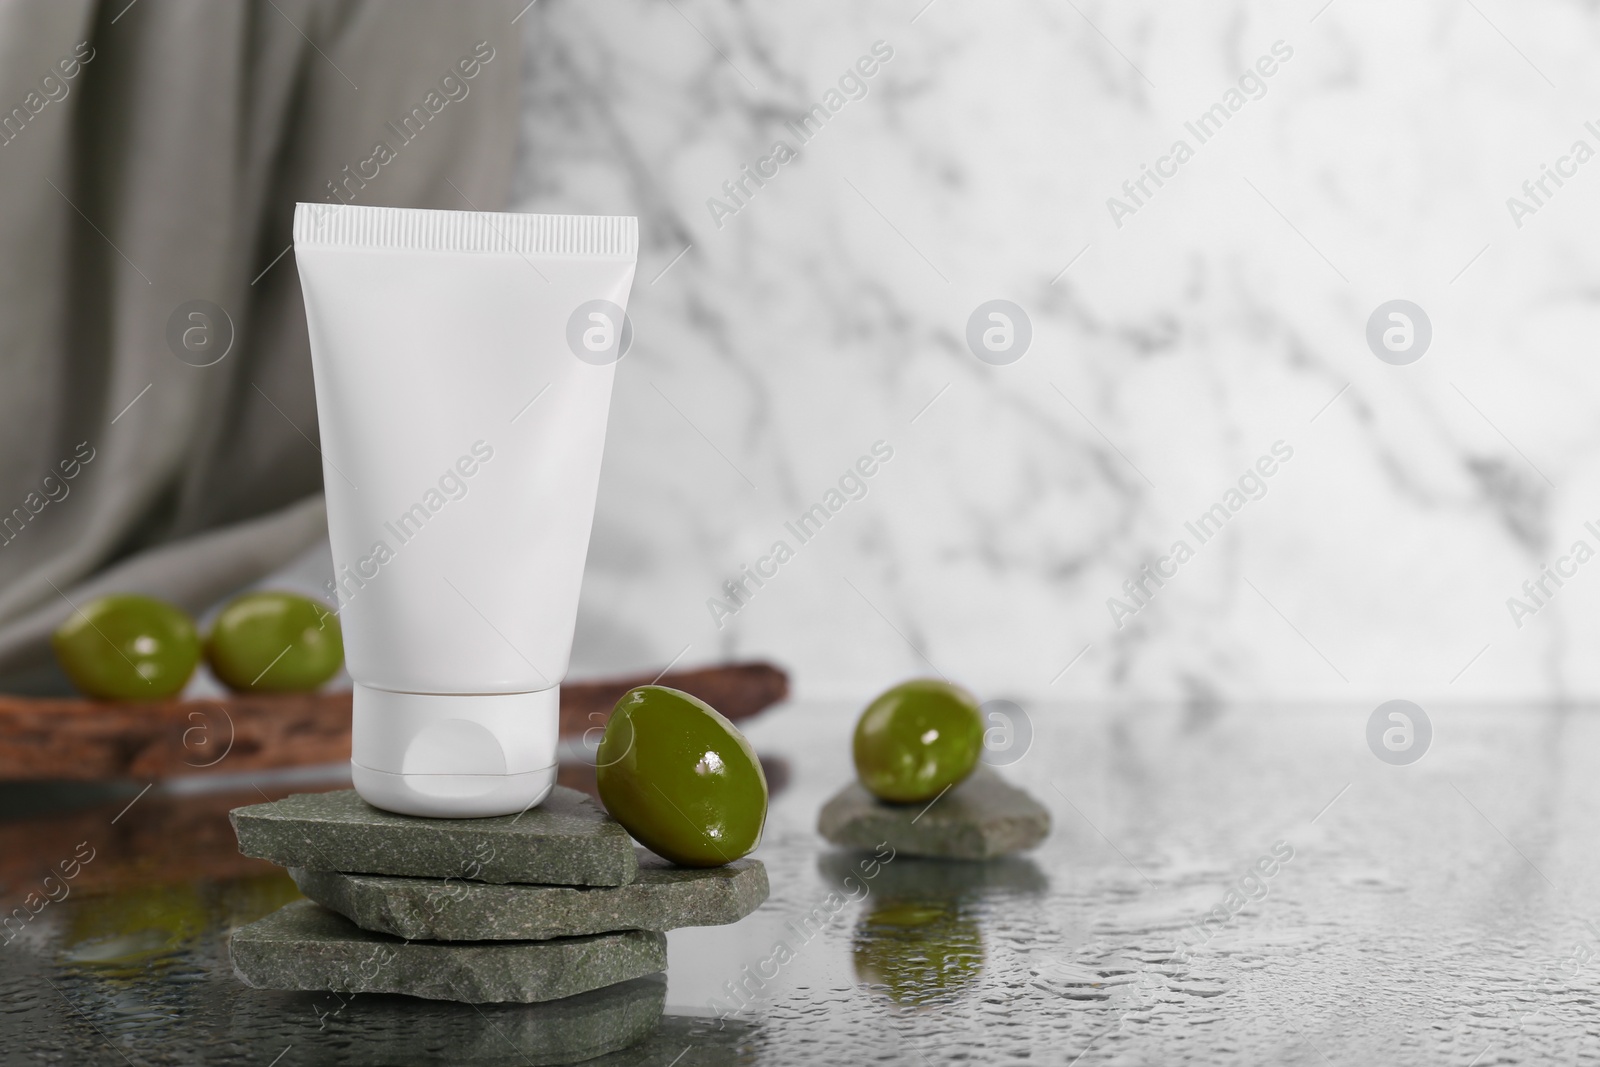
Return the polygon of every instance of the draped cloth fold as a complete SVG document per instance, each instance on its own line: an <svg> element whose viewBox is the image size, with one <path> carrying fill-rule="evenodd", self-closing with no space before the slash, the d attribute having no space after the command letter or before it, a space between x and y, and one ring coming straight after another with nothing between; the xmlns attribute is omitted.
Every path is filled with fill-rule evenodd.
<svg viewBox="0 0 1600 1067"><path fill-rule="evenodd" d="M48 656L48 634L85 598L114 590L160 595L195 612L297 556L325 535L318 431L303 305L289 237L296 201L500 210L509 196L519 120L522 48L517 3L479 0L21 0L0 5L0 440L0 689L27 688Z"/></svg>

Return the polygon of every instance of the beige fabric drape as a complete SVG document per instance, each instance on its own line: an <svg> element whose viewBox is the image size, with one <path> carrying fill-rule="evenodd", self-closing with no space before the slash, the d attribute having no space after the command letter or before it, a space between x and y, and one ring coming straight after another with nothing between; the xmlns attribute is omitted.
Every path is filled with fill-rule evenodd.
<svg viewBox="0 0 1600 1067"><path fill-rule="evenodd" d="M48 663L47 635L81 599L110 590L148 592L197 610L295 556L325 533L317 425L301 294L289 243L293 204L339 196L357 203L443 208L503 209L510 185L519 111L521 3L453 0L0 0L0 676L0 687L27 687L30 670ZM199 299L221 307L232 324L232 347L219 363L197 366L227 335L227 324L201 319L182 360L167 340L175 308ZM381 142L393 158L374 163Z"/></svg>

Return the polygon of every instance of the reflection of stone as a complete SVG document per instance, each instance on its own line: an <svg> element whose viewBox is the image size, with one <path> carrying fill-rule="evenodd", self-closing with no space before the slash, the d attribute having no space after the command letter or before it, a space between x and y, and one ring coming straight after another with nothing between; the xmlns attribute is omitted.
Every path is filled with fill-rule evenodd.
<svg viewBox="0 0 1600 1067"><path fill-rule="evenodd" d="M498 1067L579 1063L649 1041L662 1019L666 990L665 975L651 975L543 1004L455 1004L396 996L300 992L255 993L240 1002L231 1023L239 1040L255 1045L289 1027L310 1037L294 1044L296 1064L468 1064ZM606 1057L601 1064L634 1062Z"/></svg>
<svg viewBox="0 0 1600 1067"><path fill-rule="evenodd" d="M849 892L860 894L857 886L864 885L870 895L888 898L916 896L970 902L994 895L1043 893L1049 889L1049 877L1029 858L1012 856L980 863L958 863L899 855L888 862L879 862L876 855L839 850L823 853L818 860L818 869L825 879Z"/></svg>
<svg viewBox="0 0 1600 1067"><path fill-rule="evenodd" d="M743 1067L766 1060L755 1045L760 1028L750 1021L687 1015L666 1015L648 1039L623 1051L596 1060L584 1067L666 1067L675 1063L680 1067Z"/></svg>
<svg viewBox="0 0 1600 1067"><path fill-rule="evenodd" d="M542 941L445 943L420 941L409 942L359 929L345 918L310 901L297 901L233 933L231 951L236 974L247 984L260 988L389 993L476 1003L513 1001L523 1003L554 1000L666 969L666 936L658 932L634 931Z"/></svg>
<svg viewBox="0 0 1600 1067"><path fill-rule="evenodd" d="M538 940L632 929L661 930L733 923L749 914L769 896L766 870L761 861L747 858L716 868L680 868L648 853L641 853L638 877L629 885L609 888L532 885L500 885L452 880L361 875L295 869L290 872L304 894L349 918L363 928L411 939L456 940Z"/></svg>
<svg viewBox="0 0 1600 1067"><path fill-rule="evenodd" d="M986 860L1033 848L1047 836L1050 826L1049 812L1024 791L1007 784L997 773L982 764L963 782L929 804L887 804L874 797L854 781L829 800L819 815L818 831L832 843L854 848L872 849L885 842L899 854L949 859Z"/></svg>
<svg viewBox="0 0 1600 1067"><path fill-rule="evenodd" d="M230 813L242 853L291 867L406 876L467 878L494 883L519 882L574 885L625 885L633 879L638 868L631 840L623 827L582 794L557 786L539 806L517 816L465 819L422 818L381 811L362 800L353 790L314 794L295 794L276 801L238 808Z"/></svg>
<svg viewBox="0 0 1600 1067"><path fill-rule="evenodd" d="M938 1002L959 993L976 981L983 968L985 952L979 925L959 904L938 898L900 899L878 898L856 925L852 949L857 981L883 989L894 1002L913 1007Z"/></svg>

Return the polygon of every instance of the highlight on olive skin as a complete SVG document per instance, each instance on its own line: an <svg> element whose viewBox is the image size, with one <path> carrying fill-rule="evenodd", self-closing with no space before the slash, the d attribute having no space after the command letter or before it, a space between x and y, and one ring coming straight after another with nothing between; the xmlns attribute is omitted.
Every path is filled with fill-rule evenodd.
<svg viewBox="0 0 1600 1067"><path fill-rule="evenodd" d="M725 718L701 700L675 689L651 685L632 689L616 703L595 756L599 795L608 812L642 845L671 862L688 867L717 867L745 856L759 844L767 812L768 788L760 763L745 737Z"/></svg>
<svg viewBox="0 0 1600 1067"><path fill-rule="evenodd" d="M206 640L205 651L212 672L231 689L242 692L302 692L316 689L338 673L344 654L339 618L326 605L298 594L271 591L246 593L232 600L219 613Z"/></svg>
<svg viewBox="0 0 1600 1067"><path fill-rule="evenodd" d="M853 754L859 780L872 795L891 803L929 802L970 775L977 765L983 746L983 723L978 700L966 690L941 680L919 679L896 685L880 695L863 711L854 733Z"/></svg>
<svg viewBox="0 0 1600 1067"><path fill-rule="evenodd" d="M59 664L73 685L84 694L101 700L162 700L178 694L188 682L200 659L200 642L192 620L180 607L140 594L117 594L101 597L77 607L52 636L52 649Z"/></svg>

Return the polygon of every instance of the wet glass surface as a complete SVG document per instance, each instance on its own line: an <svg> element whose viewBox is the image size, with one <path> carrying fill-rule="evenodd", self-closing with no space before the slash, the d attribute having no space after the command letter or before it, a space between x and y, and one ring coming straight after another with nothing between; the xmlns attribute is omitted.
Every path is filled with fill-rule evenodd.
<svg viewBox="0 0 1600 1067"><path fill-rule="evenodd" d="M1052 809L1053 836L1031 856L987 864L943 864L832 851L813 830L819 805L849 777L850 708L797 704L766 714L747 729L759 752L787 761L789 781L774 801L762 849L774 895L756 914L733 926L671 932L668 974L548 1006L458 1006L399 997L267 992L243 987L228 965L227 933L297 895L287 876L236 855L224 812L261 796L244 780L230 793L129 789L76 798L74 791L0 790L0 869L6 909L23 908L0 952L0 1060L23 1063L561 1063L601 1054L603 1064L1038 1063L1569 1063L1600 1056L1600 922L1594 842L1600 821L1600 715L1546 708L1432 709L1432 748L1417 764L1395 767L1373 756L1364 733L1369 710L1227 709L1119 711L1034 707L1032 751L1002 771Z"/></svg>

